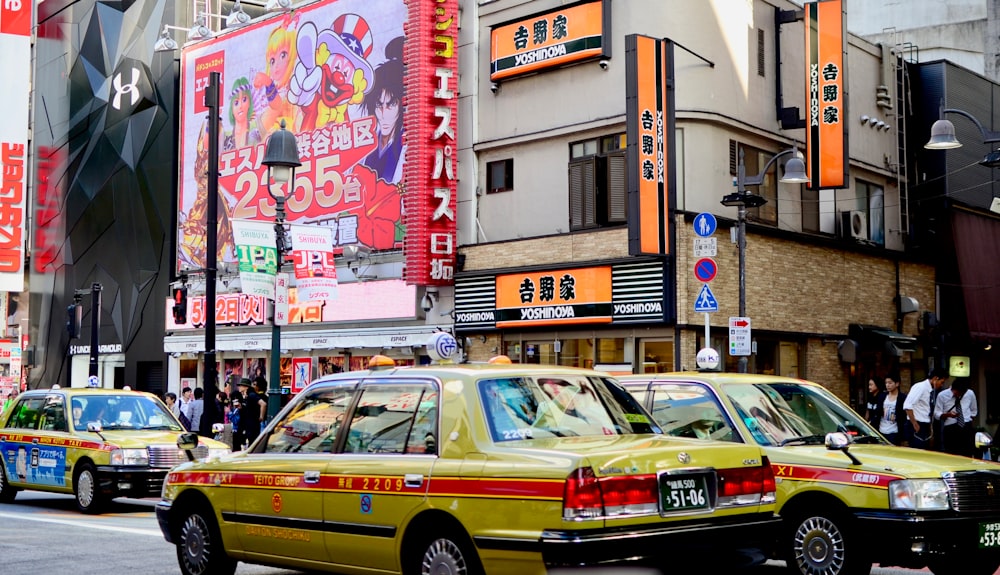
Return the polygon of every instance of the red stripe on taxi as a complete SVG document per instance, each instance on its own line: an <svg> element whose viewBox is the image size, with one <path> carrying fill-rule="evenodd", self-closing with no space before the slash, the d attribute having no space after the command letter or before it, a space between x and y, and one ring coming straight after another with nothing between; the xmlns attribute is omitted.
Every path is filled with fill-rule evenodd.
<svg viewBox="0 0 1000 575"><path fill-rule="evenodd" d="M0 434L0 442L24 443L72 448L88 449L95 450L110 451L117 448L116 446L100 442L70 438L54 437L14 433L16 434Z"/></svg>
<svg viewBox="0 0 1000 575"><path fill-rule="evenodd" d="M399 494L423 494L426 490L430 496L446 496L562 500L564 480L520 479L465 479L453 477L431 478L419 487L407 486L403 476L321 475L319 482L307 483L303 474L275 473L251 473L188 471L170 472L167 480L170 485L213 486L228 486L245 488L284 489L302 489L345 492Z"/></svg>
<svg viewBox="0 0 1000 575"><path fill-rule="evenodd" d="M431 478L429 490L429 496L462 496L557 500L561 500L563 496L565 480L546 479L521 479L505 478L501 479L483 478L476 478L466 479L450 477Z"/></svg>
<svg viewBox="0 0 1000 575"><path fill-rule="evenodd" d="M772 463L772 467L776 479L784 479L825 482L876 488L887 489L890 482L896 480L903 479L903 476L879 473L856 471L844 469L810 466L779 464Z"/></svg>

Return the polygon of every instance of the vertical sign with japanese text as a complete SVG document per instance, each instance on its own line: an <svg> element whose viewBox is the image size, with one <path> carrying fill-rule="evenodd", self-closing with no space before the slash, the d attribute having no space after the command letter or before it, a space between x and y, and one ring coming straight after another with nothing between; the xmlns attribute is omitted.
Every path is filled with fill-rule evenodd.
<svg viewBox="0 0 1000 575"><path fill-rule="evenodd" d="M28 171L28 141L30 80L32 60L31 39L32 2L28 0L1 0L0 5L0 67L3 71L4 86L0 93L0 110L4 111L0 119L0 242L0 291L19 292L24 288L24 263L25 201Z"/></svg>
<svg viewBox="0 0 1000 575"><path fill-rule="evenodd" d="M847 130L847 105L845 57L846 34L844 28L843 0L820 0L805 3L806 92L807 96L806 165L810 189L835 188L846 188L848 175Z"/></svg>
<svg viewBox="0 0 1000 575"><path fill-rule="evenodd" d="M406 27L407 38L404 53L407 76L405 92L407 121L405 161L403 172L406 194L404 257L405 261L404 280L410 285L452 285L457 251L456 222L457 195L458 29L458 0L406 0L409 18Z"/></svg>
<svg viewBox="0 0 1000 575"><path fill-rule="evenodd" d="M672 44L668 41L633 34L626 36L626 120L629 212L628 217L630 255L666 255L670 253L670 200L674 188L673 181L672 141L673 135L673 91L667 84L672 75Z"/></svg>

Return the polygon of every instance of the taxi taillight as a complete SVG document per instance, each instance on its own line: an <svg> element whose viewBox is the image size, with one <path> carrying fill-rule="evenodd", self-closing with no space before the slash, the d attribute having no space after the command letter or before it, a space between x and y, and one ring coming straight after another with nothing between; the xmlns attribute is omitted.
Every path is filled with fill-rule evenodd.
<svg viewBox="0 0 1000 575"><path fill-rule="evenodd" d="M578 520L653 513L657 511L658 501L658 484L655 474L641 475L615 476L597 478L591 467L577 469L566 479L564 493L563 518L569 520Z"/></svg>
<svg viewBox="0 0 1000 575"><path fill-rule="evenodd" d="M718 506L744 505L773 502L775 495L775 478L768 459L764 457L761 465L753 467L722 469L717 471L718 483Z"/></svg>

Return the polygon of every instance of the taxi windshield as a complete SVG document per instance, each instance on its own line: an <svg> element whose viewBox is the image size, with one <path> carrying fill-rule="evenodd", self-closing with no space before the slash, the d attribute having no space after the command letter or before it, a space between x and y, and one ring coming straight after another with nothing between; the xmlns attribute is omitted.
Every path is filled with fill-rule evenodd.
<svg viewBox="0 0 1000 575"><path fill-rule="evenodd" d="M88 423L99 423L104 430L129 429L183 431L181 425L160 402L148 396L137 394L122 394L118 395L100 394L88 395L82 394L72 396L71 403L73 428L78 431L86 431Z"/></svg>
<svg viewBox="0 0 1000 575"><path fill-rule="evenodd" d="M786 382L775 382L750 385L740 384L725 384L720 387L735 408L737 416L743 420L753 438L758 444L766 446L777 446L793 444L824 444L826 433L843 432L851 436L853 441L859 443L885 443L884 439L857 414L822 387Z"/></svg>
<svg viewBox="0 0 1000 575"><path fill-rule="evenodd" d="M554 437L598 435L619 435L641 433L660 433L659 429L631 395L618 386L599 378L569 375L549 376L525 376L479 380L478 387L491 435L496 442Z"/></svg>

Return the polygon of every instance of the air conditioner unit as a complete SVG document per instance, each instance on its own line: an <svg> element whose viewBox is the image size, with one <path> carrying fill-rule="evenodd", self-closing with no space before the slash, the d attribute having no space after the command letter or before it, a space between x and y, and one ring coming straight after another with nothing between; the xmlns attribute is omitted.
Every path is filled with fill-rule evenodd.
<svg viewBox="0 0 1000 575"><path fill-rule="evenodd" d="M866 212L855 210L841 212L841 237L866 241L868 238L868 228Z"/></svg>

